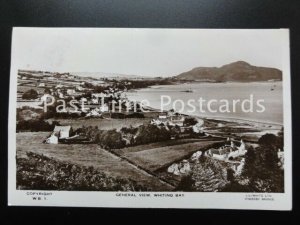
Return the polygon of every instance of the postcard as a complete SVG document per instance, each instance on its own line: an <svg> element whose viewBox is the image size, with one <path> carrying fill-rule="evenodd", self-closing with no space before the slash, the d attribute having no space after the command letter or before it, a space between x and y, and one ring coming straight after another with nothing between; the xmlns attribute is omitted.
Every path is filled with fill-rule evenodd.
<svg viewBox="0 0 300 225"><path fill-rule="evenodd" d="M289 29L163 29L103 28L26 28L18 27L13 29L11 60L8 139L8 204L15 206L121 207L134 208L176 208L292 210L292 155Z"/></svg>

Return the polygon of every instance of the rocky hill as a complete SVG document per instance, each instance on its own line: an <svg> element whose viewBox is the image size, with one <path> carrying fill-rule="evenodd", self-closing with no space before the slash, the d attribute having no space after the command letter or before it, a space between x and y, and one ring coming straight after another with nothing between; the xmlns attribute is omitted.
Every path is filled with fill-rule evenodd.
<svg viewBox="0 0 300 225"><path fill-rule="evenodd" d="M234 81L242 82L257 81L280 80L282 80L282 71L278 69L274 68L262 67L253 66L246 62L242 61L238 61L233 63L228 64L221 67L198 67L186 72L180 74L175 77L175 79L182 80L205 81L219 82Z"/></svg>

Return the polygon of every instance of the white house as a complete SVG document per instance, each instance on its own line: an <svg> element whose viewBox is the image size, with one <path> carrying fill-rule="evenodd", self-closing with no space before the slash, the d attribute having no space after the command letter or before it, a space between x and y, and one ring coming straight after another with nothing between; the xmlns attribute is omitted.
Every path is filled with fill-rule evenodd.
<svg viewBox="0 0 300 225"><path fill-rule="evenodd" d="M181 126L185 125L183 124L185 119L185 117L183 116L179 116L181 115L175 116L176 115L169 117L169 125L173 126L177 126L176 125L181 127Z"/></svg>
<svg viewBox="0 0 300 225"><path fill-rule="evenodd" d="M179 165L175 163L173 164L172 165L168 167L167 171L170 173L174 174L175 175L179 175L180 174L178 166Z"/></svg>
<svg viewBox="0 0 300 225"><path fill-rule="evenodd" d="M96 109L92 109L86 116L87 117L100 117L101 115L100 111L98 110L100 109L94 108Z"/></svg>
<svg viewBox="0 0 300 225"><path fill-rule="evenodd" d="M217 149L211 149L205 152L206 155L210 157L212 157L219 160L227 160L231 158L237 158L237 157L245 155L247 151L246 148L245 144L242 139L240 142L240 146L239 147L235 146L233 142L231 140L231 143L232 144L223 146Z"/></svg>
<svg viewBox="0 0 300 225"><path fill-rule="evenodd" d="M159 125L163 124L164 125L168 125L168 119L166 118L156 118L158 119L153 119L151 120L151 124L158 126Z"/></svg>
<svg viewBox="0 0 300 225"><path fill-rule="evenodd" d="M202 153L202 151L198 151L194 153L193 154L191 158L192 161L196 161L201 157Z"/></svg>
<svg viewBox="0 0 300 225"><path fill-rule="evenodd" d="M91 81L92 84L96 86L105 84L105 82L100 80L96 80L98 81Z"/></svg>
<svg viewBox="0 0 300 225"><path fill-rule="evenodd" d="M62 92L58 92L59 99L60 97L61 99L64 98L64 94Z"/></svg>
<svg viewBox="0 0 300 225"><path fill-rule="evenodd" d="M228 153L230 152L229 148L220 148L218 149L211 149L206 152L207 155L213 158L220 160L226 160L228 157Z"/></svg>
<svg viewBox="0 0 300 225"><path fill-rule="evenodd" d="M189 160L182 160L181 162L177 164L178 163L173 163L172 165L168 167L167 171L169 172L167 173L171 173L175 175L187 174L188 173L191 171L191 167L189 162L187 161Z"/></svg>
<svg viewBox="0 0 300 225"><path fill-rule="evenodd" d="M179 170L181 174L185 174L190 172L191 170L190 164L187 160L183 160L180 164L179 166L180 168Z"/></svg>
<svg viewBox="0 0 300 225"><path fill-rule="evenodd" d="M93 104L99 104L102 100L102 98L104 98L108 96L107 94L101 93L92 93L91 98Z"/></svg>
<svg viewBox="0 0 300 225"><path fill-rule="evenodd" d="M105 105L101 105L100 108L100 112L108 112L109 110L109 108L107 104L103 104Z"/></svg>
<svg viewBox="0 0 300 225"><path fill-rule="evenodd" d="M200 119L197 119L197 123L192 127L194 133L200 133L203 129L204 121Z"/></svg>
<svg viewBox="0 0 300 225"><path fill-rule="evenodd" d="M72 95L76 93L75 89L67 89L67 93L68 95Z"/></svg>
<svg viewBox="0 0 300 225"><path fill-rule="evenodd" d="M151 124L157 125L161 125L161 124L165 125L174 126L178 126L182 127L185 119L185 117L180 115L174 116L167 116L167 114L165 113L163 113L159 115L158 118L154 119L151 120Z"/></svg>
<svg viewBox="0 0 300 225"><path fill-rule="evenodd" d="M45 140L45 143L50 144L58 144L58 137L56 133L54 132L52 132L50 136Z"/></svg>
<svg viewBox="0 0 300 225"><path fill-rule="evenodd" d="M237 148L235 151L231 151L228 155L228 158L232 157L233 158L234 158L245 155L247 151L246 149L245 142L244 144L243 140L240 141L240 146L238 147ZM235 147L233 142L231 140L231 147L233 148Z"/></svg>
<svg viewBox="0 0 300 225"><path fill-rule="evenodd" d="M86 89L78 85L76 86L76 90L80 91L84 91L82 90Z"/></svg>
<svg viewBox="0 0 300 225"><path fill-rule="evenodd" d="M55 88L59 89L57 88L63 88L64 86L62 84L58 84L58 86L57 84Z"/></svg>
<svg viewBox="0 0 300 225"><path fill-rule="evenodd" d="M58 134L58 136L61 140L61 138L66 138L70 137L71 131L72 131L72 127L70 126L55 126L54 131L54 132Z"/></svg>

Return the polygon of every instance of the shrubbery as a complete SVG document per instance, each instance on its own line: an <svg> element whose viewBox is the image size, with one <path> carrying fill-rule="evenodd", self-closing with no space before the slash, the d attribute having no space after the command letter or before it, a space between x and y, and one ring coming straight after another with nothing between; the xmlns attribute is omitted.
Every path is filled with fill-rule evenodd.
<svg viewBox="0 0 300 225"><path fill-rule="evenodd" d="M137 132L135 142L137 145L146 144L154 142L164 141L165 140L169 140L171 136L171 132L167 130L164 126L160 127L158 127L154 125L149 124L147 125L143 125L139 126Z"/></svg>
<svg viewBox="0 0 300 225"><path fill-rule="evenodd" d="M184 125L187 126L192 126L198 123L198 121L193 117L186 117L184 121Z"/></svg>
<svg viewBox="0 0 300 225"><path fill-rule="evenodd" d="M135 112L135 113L130 114L126 115L125 119L126 118L145 118L144 114L142 113Z"/></svg>
<svg viewBox="0 0 300 225"><path fill-rule="evenodd" d="M132 127L123 127L120 131L114 130L116 129L110 130L100 130L96 127L88 126L90 127L83 127L76 130L75 133L83 135L88 137L92 141L99 144L102 147L106 149L118 149L126 147L126 142L124 138L130 139L130 145L139 145L168 140L171 138L172 131L168 130L164 127L158 127L154 125L149 124L147 125L142 125L136 128Z"/></svg>
<svg viewBox="0 0 300 225"><path fill-rule="evenodd" d="M49 122L42 120L22 120L18 122L16 128L17 132L24 131L38 132L39 131L53 131L53 130L56 125L60 125L59 122L55 121L53 121L51 125Z"/></svg>
<svg viewBox="0 0 300 225"><path fill-rule="evenodd" d="M255 147L250 146L247 148L247 152L245 156L245 164L241 176L236 179L232 179L230 182L222 191L227 192L259 192L280 193L284 192L284 170L280 167L279 160L277 153L279 147L282 151L283 145L283 134L279 133L279 135L277 136L273 134L266 134L262 136L259 140L259 146L254 148ZM245 184L240 184L239 180L241 180Z"/></svg>
<svg viewBox="0 0 300 225"><path fill-rule="evenodd" d="M17 158L17 188L23 190L57 190L80 191L150 191L149 189L143 186L139 185L134 181L127 179L116 178L110 177L94 168L95 167L86 167L64 162L60 162L51 158L41 155L33 153L27 153L27 158Z"/></svg>
<svg viewBox="0 0 300 225"><path fill-rule="evenodd" d="M202 192L214 192L222 190L228 183L227 172L226 168L220 161L203 156L201 156L199 162L195 163L190 174L183 178L176 188L179 191L184 191L195 192L193 191Z"/></svg>
<svg viewBox="0 0 300 225"><path fill-rule="evenodd" d="M35 89L31 89L29 90L23 93L25 94L22 95L22 99L30 100L32 99L36 99L38 98L38 94L37 91L33 90Z"/></svg>
<svg viewBox="0 0 300 225"><path fill-rule="evenodd" d="M276 136L273 134L264 134L259 140L259 146L255 148L249 148L245 156L245 164L243 172L243 176L249 178L249 186L253 192L284 192L284 170L281 169L279 165L279 159L277 154L278 148L282 148L281 144L283 143L280 136Z"/></svg>
<svg viewBox="0 0 300 225"><path fill-rule="evenodd" d="M122 139L122 135L121 133L116 131L117 130L109 130L107 131L101 131L99 132L97 141L100 146L106 149L117 149L124 148L126 145L125 141Z"/></svg>

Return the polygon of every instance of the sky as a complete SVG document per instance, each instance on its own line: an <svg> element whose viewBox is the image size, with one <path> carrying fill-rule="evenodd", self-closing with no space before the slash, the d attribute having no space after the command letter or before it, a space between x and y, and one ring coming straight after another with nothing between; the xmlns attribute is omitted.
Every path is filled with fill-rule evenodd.
<svg viewBox="0 0 300 225"><path fill-rule="evenodd" d="M152 29L80 28L15 28L13 32L13 47L12 61L19 69L40 70L58 72L97 72L123 74L147 76L173 76L200 66L217 67L236 61L245 61L256 66L272 67L282 69L282 48L284 44L284 30L275 29L265 30L239 30L187 29Z"/></svg>

